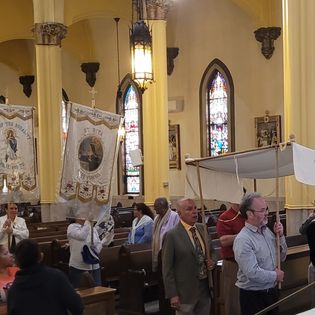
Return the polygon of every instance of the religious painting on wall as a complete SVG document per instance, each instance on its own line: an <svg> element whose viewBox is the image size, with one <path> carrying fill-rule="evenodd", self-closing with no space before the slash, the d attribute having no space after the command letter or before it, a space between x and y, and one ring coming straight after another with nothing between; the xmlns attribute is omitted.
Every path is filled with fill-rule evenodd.
<svg viewBox="0 0 315 315"><path fill-rule="evenodd" d="M180 150L180 132L179 125L177 124L175 125L169 125L169 168L172 169L181 169Z"/></svg>
<svg viewBox="0 0 315 315"><path fill-rule="evenodd" d="M257 117L255 118L255 122L256 146L258 147L262 147L277 144L281 142L281 116L279 115L269 116L267 112L264 117Z"/></svg>

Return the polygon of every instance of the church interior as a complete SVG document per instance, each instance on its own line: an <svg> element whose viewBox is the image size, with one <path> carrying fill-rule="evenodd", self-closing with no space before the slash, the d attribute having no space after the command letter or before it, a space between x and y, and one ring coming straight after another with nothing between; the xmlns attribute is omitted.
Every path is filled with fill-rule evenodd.
<svg viewBox="0 0 315 315"><path fill-rule="evenodd" d="M66 210L58 195L63 159L63 148L66 142L68 112L72 102L124 116L125 120L123 133L119 137L119 150L112 174L110 189L113 208L129 209L120 214L120 224L117 228L117 246L103 253L104 269L113 268L112 272L104 273L106 283L117 280L115 258L110 261L105 257L128 257L141 269L146 269L151 251L146 247L140 256L131 258L131 252L118 251L126 238L131 207L136 202L143 202L152 207L156 197L168 197L174 209L177 200L185 196L186 165L184 159L212 156L286 142L292 140L311 148L315 148L315 137L313 120L315 90L311 84L315 74L314 1L310 0L143 0L139 6L136 0L1 0L2 15L0 33L0 101L10 105L26 105L34 108L35 143L40 197L39 203L30 207L40 208L41 223L35 222L34 226L54 227L60 234L49 233L45 235L34 229L31 235L44 244L47 260L63 262L64 256L56 258L50 248L53 234L64 238ZM276 211L276 202L280 202L280 212L293 248L283 267L289 275L283 284L286 296L307 284L308 246L299 233L299 227L315 206L315 191L313 187L301 184L292 176L279 178L279 185L274 179L246 180L244 186L247 191L257 190L265 197L272 212ZM152 39L152 79L134 81L130 37L139 15L147 23ZM303 311L310 301L305 298L294 297L281 307L281 314L292 314L296 311ZM205 200L205 207L216 214L222 203L228 205L229 200ZM214 314L224 314L222 292L217 293ZM135 149L140 163L135 167L128 152ZM220 281L220 271L216 271L215 280ZM61 238L62 242L54 245L58 250L65 240ZM141 301L147 288L142 288ZM197 207L201 207L200 200L196 198ZM224 104L223 109L214 107ZM122 296L130 294L122 291Z"/></svg>

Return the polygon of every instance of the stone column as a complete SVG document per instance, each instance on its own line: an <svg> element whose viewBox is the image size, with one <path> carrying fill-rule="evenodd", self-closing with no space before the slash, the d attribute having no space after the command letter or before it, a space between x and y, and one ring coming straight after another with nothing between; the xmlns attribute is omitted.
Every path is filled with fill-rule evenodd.
<svg viewBox="0 0 315 315"><path fill-rule="evenodd" d="M297 1L299 0L282 0L283 10L283 51L284 67L284 105L285 139L287 140L290 134L294 134L297 142L303 145L315 148L315 126L314 122L315 112L314 99L315 101L315 90L313 86L315 79L315 40L314 36L315 28L315 2L311 0ZM298 233L298 229L302 221L307 215L310 208L315 208L312 204L315 198L315 191L314 187L301 184L296 181L293 175L286 178L285 182L287 217L287 235L293 235Z"/></svg>
<svg viewBox="0 0 315 315"><path fill-rule="evenodd" d="M64 0L33 0L34 14L34 32L36 53L37 100L39 127L39 137L38 141L39 161L39 169L41 200L41 204L51 204L56 201L57 191L61 167L61 119L62 83L61 50L61 41L65 36L66 32L66 28L63 24L64 12Z"/></svg>
<svg viewBox="0 0 315 315"><path fill-rule="evenodd" d="M168 101L167 78L167 59L166 54L167 50L166 41L166 15L168 8L168 1L149 0L147 3L147 10L149 25L152 29L153 53L153 61L154 83L143 93L143 113L144 169L144 192L145 202L149 204L153 203L156 197L161 196L169 197L169 170L168 139Z"/></svg>

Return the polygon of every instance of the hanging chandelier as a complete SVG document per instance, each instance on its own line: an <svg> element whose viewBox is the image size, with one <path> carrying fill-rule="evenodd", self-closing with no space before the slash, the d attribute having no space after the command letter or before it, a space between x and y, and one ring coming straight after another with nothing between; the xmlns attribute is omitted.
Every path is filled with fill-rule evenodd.
<svg viewBox="0 0 315 315"><path fill-rule="evenodd" d="M133 8L136 8L137 12L137 16L138 20L134 22L130 30L130 44L131 52L132 74L132 78L138 85L142 93L147 89L149 83L152 83L153 79L152 52L152 37L151 32L148 26L145 21L143 12L146 11L145 5L142 2L142 0L138 0Z"/></svg>

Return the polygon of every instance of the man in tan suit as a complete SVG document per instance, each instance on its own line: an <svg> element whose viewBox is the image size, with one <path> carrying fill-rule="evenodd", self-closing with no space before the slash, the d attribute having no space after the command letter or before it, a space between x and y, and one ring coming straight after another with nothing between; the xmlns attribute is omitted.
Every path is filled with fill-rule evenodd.
<svg viewBox="0 0 315 315"><path fill-rule="evenodd" d="M177 211L181 221L171 230L166 234L162 249L162 269L166 298L170 299L171 307L176 310L176 315L209 315L211 303L209 283L213 283L209 272L216 265L210 258L206 259L205 249L207 240L204 240L203 225L197 223L198 215L196 206L193 200L189 199L183 199L177 202Z"/></svg>

